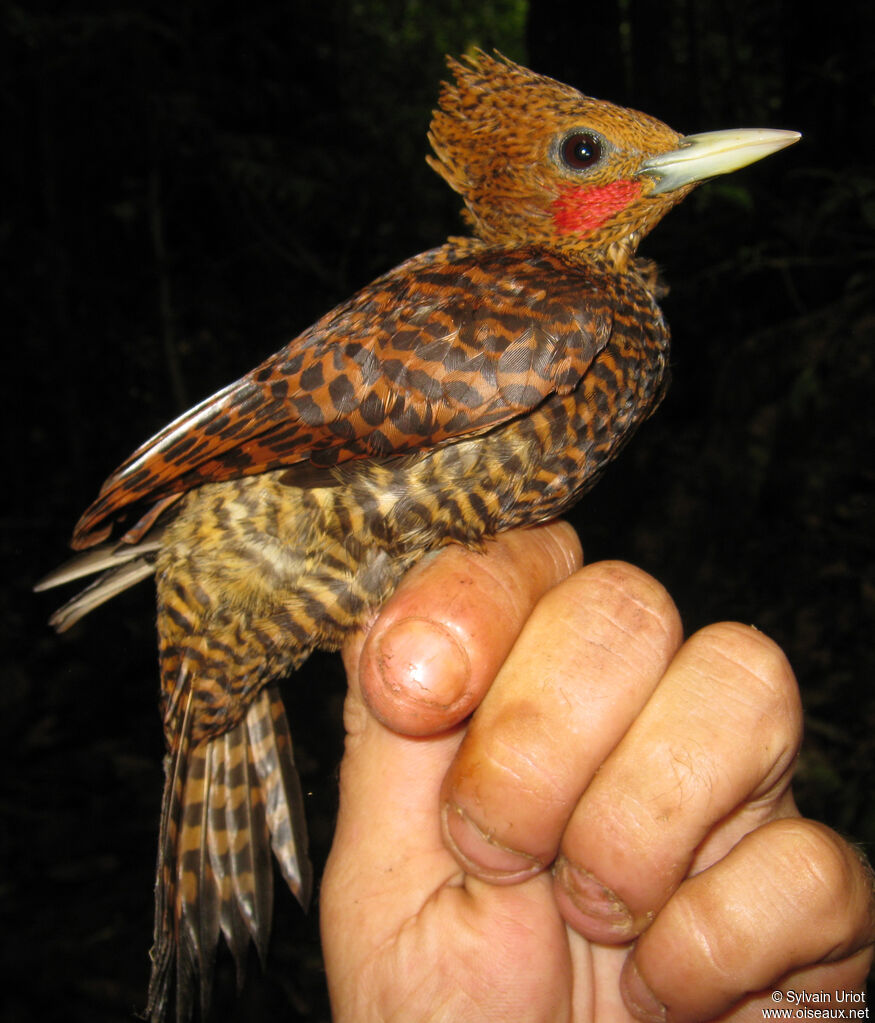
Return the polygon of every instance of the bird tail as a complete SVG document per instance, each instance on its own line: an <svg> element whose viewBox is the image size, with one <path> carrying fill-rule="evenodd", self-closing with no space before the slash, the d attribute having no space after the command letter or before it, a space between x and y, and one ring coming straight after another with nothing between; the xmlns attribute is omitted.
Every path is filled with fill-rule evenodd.
<svg viewBox="0 0 875 1023"><path fill-rule="evenodd" d="M206 1012L220 931L224 936L237 965L238 983L242 983L250 938L263 961L271 928L273 885L271 849L290 888L306 909L311 886L302 793L293 762L291 738L283 705L276 685L267 685L258 693L240 724L214 739L194 744L189 709L184 716L179 744L165 759L165 785L160 829L156 884L154 941L146 1018L155 1023L164 1018L175 976L177 1020L189 1019L197 993L203 1016Z"/></svg>

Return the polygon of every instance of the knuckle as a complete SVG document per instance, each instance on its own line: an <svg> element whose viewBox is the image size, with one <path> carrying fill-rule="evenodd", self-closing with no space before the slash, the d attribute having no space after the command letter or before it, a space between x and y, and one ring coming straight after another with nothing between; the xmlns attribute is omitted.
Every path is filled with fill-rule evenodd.
<svg viewBox="0 0 875 1023"><path fill-rule="evenodd" d="M787 894L787 913L799 913L804 906L807 926L816 943L819 956L828 962L843 958L875 942L875 898L871 871L852 846L824 824L804 818L785 818L765 826L766 838L775 845L771 853L772 863L779 863Z"/></svg>
<svg viewBox="0 0 875 1023"><path fill-rule="evenodd" d="M531 707L521 703L508 707L487 743L483 743L479 751L481 776L490 778L497 791L513 791L521 798L536 800L544 808L565 805L570 780L567 774L568 760L552 756L552 739L543 716Z"/></svg>
<svg viewBox="0 0 875 1023"><path fill-rule="evenodd" d="M537 548L538 559L547 561L551 579L558 582L569 576L580 568L583 562L583 550L576 530L568 523L563 520L559 520L530 530L531 537Z"/></svg>
<svg viewBox="0 0 875 1023"><path fill-rule="evenodd" d="M800 899L820 913L824 921L841 918L835 913L836 893L851 893L859 882L860 870L850 847L832 830L816 822L802 818L785 818L772 824L773 839L776 843L774 853L782 864L787 876L794 878L794 899Z"/></svg>
<svg viewBox="0 0 875 1023"><path fill-rule="evenodd" d="M563 616L584 615L587 628L603 634L602 639L616 644L641 646L659 651L662 656L669 654L680 644L682 632L679 613L664 587L642 570L624 562L604 561L585 566L554 591L553 598Z"/></svg>
<svg viewBox="0 0 875 1023"><path fill-rule="evenodd" d="M756 710L761 720L771 722L773 726L790 738L801 732L801 702L795 676L787 659L780 647L766 635L752 627L732 622L706 626L687 641L699 660L708 665L708 674L719 673L722 684L733 686Z"/></svg>
<svg viewBox="0 0 875 1023"><path fill-rule="evenodd" d="M738 943L736 934L730 926L722 925L725 912L724 907L717 905L710 907L710 911L703 911L703 906L688 897L686 890L682 889L672 906L674 922L679 939L687 950L689 957L695 958L700 976L710 975L711 983L718 977L725 983L719 985L726 988L739 971L745 943Z"/></svg>

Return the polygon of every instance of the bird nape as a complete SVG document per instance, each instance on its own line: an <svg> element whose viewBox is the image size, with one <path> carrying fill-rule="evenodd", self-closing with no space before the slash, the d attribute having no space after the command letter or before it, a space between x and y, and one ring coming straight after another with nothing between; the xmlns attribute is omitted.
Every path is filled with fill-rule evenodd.
<svg viewBox="0 0 875 1023"><path fill-rule="evenodd" d="M205 1013L220 932L241 969L250 939L264 952L272 921L272 851L290 888L306 906L311 882L302 796L293 764L291 739L277 683L317 648L336 649L425 552L453 542L474 547L503 529L541 522L562 513L586 491L661 400L667 380L669 333L657 304L656 272L634 255L639 242L699 181L746 165L799 139L796 132L767 130L722 131L683 137L650 116L593 99L503 58L480 53L449 64L455 82L444 84L431 126L429 163L463 198L470 233L415 256L356 293L251 372L182 416L137 450L107 481L76 527L72 545L83 553L39 583L38 590L99 572L98 579L51 618L62 631L112 595L155 574L166 777L160 825L152 967L146 1014L153 1022L164 1018L174 989L177 1019L190 1017L196 997Z"/></svg>

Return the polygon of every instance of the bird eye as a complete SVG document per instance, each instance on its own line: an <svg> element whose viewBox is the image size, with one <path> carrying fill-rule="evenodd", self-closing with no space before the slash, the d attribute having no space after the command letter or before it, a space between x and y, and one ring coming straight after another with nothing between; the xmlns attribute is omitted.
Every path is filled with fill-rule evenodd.
<svg viewBox="0 0 875 1023"><path fill-rule="evenodd" d="M593 166L600 160L602 153L602 144L598 137L588 132L575 132L563 140L560 145L560 153L563 161L571 170L584 170Z"/></svg>

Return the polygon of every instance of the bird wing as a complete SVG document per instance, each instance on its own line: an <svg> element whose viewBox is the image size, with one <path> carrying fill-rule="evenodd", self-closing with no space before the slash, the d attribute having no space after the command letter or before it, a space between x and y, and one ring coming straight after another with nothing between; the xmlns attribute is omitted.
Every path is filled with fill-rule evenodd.
<svg viewBox="0 0 875 1023"><path fill-rule="evenodd" d="M302 482L312 467L329 467L352 458L386 458L432 447L443 441L481 433L538 406L549 394L572 391L611 336L613 315L602 269L573 269L555 257L535 249L474 251L458 256L450 243L406 262L360 291L247 375L191 409L142 446L106 481L98 497L77 524L72 546L85 549L107 537L116 523L147 502L153 509L124 539L137 540L173 496L199 485L285 467L300 470Z"/></svg>

